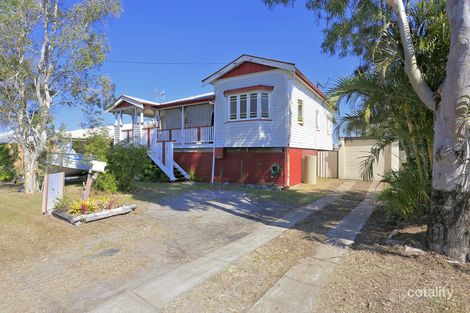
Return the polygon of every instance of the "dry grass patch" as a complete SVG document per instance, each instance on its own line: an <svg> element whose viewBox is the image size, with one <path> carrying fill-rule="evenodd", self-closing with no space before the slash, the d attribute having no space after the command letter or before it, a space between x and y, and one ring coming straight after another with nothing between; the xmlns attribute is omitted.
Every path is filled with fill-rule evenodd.
<svg viewBox="0 0 470 313"><path fill-rule="evenodd" d="M373 215L359 237L357 242L343 261L337 268L324 288L316 305L314 312L435 312L470 312L470 265L457 265L449 263L441 256L429 253L415 257L407 257L402 254L403 248L392 246L386 244L387 236L397 227L385 223L384 213L381 207ZM423 243L425 225L401 225L399 234L394 239L399 240L419 248L425 248ZM432 296L432 292L440 291L442 295ZM452 296L447 298L448 292L452 292ZM429 295L424 297L424 291Z"/></svg>
<svg viewBox="0 0 470 313"><path fill-rule="evenodd" d="M220 273L216 274L203 283L171 302L165 307L164 312L168 313L193 312L245 312L277 282L283 275L304 258L314 256L318 242L324 239L327 232L341 221L343 217L363 199L365 193L359 192L351 192L335 201L316 214L310 216L296 225L295 229L288 230L277 238L244 257L234 264L230 265Z"/></svg>

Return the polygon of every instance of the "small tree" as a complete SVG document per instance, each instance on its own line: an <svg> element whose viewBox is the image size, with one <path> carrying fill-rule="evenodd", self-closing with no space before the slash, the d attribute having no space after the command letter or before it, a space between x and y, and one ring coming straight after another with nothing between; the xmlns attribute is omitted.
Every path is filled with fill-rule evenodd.
<svg viewBox="0 0 470 313"><path fill-rule="evenodd" d="M58 0L1 0L0 8L0 119L5 120L15 131L15 139L24 155L24 192L31 193L39 190L38 173L39 158L44 152L51 136L48 125L52 122L51 111L56 105L68 105L81 108L86 112L92 112L94 107L103 107L109 94L106 90L111 86L108 79L97 76L97 67L104 62L108 49L106 38L98 26L103 23L108 16L120 14L120 0L82 0L68 7Z"/></svg>
<svg viewBox="0 0 470 313"><path fill-rule="evenodd" d="M16 145L0 144L0 181L11 181L14 177L16 173L15 168L15 162L17 159L18 151Z"/></svg>
<svg viewBox="0 0 470 313"><path fill-rule="evenodd" d="M131 191L134 187L134 182L135 178L144 176L144 171L148 166L150 160L147 154L146 148L142 146L132 145L125 145L119 144L114 146L109 152L107 158L108 162L107 169L116 179L119 190L124 191Z"/></svg>

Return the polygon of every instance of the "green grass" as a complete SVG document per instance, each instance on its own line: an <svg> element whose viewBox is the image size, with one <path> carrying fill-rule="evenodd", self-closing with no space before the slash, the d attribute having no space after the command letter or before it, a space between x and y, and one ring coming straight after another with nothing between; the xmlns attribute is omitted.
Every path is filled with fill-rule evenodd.
<svg viewBox="0 0 470 313"><path fill-rule="evenodd" d="M269 190L257 189L250 187L244 187L233 185L214 185L207 183L164 183L142 182L137 182L137 187L132 196L135 199L143 201L153 201L169 197L174 197L187 192L202 190L232 190L245 192L256 200L278 202L293 207L299 207L310 203L320 198L323 194L318 190L312 189L312 187L307 185L301 185L295 188L287 190Z"/></svg>
<svg viewBox="0 0 470 313"><path fill-rule="evenodd" d="M1 184L0 187L0 225L5 224L14 224L26 222L30 222L32 217L35 216L41 217L41 194L27 195L17 192L17 187L13 185Z"/></svg>
<svg viewBox="0 0 470 313"><path fill-rule="evenodd" d="M150 201L161 200L161 199L174 197L182 194L186 192L201 190L206 190L210 188L211 184L191 183L159 183L144 181L136 182L136 186L135 191L127 195L132 199L143 201Z"/></svg>
<svg viewBox="0 0 470 313"><path fill-rule="evenodd" d="M288 205L292 207L297 207L305 205L310 203L320 198L322 196L318 192L314 192L302 191L293 189L285 190L274 190L276 191L269 190L265 190L247 189L246 192L251 195L258 199L262 200L266 200L276 202L280 202L284 204Z"/></svg>
<svg viewBox="0 0 470 313"><path fill-rule="evenodd" d="M133 193L124 194L119 192L118 194L125 203L130 203L134 200L145 201L154 201L177 196L187 192L203 190L235 190L245 192L256 200L278 202L293 207L298 207L312 202L318 199L322 196L322 192L306 185L287 190L265 190L229 185L213 185L206 183L169 183L137 182L137 187ZM17 187L12 185L2 184L0 187L0 225L5 224L33 223L41 219L41 194L27 195L16 191ZM81 198L82 188L81 184L72 185L66 186L66 193L75 198ZM93 191L92 196L102 196L107 194L105 192Z"/></svg>

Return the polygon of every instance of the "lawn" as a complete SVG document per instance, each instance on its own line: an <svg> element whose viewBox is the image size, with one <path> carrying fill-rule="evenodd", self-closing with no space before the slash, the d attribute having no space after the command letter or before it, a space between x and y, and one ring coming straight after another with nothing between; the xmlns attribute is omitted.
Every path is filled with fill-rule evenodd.
<svg viewBox="0 0 470 313"><path fill-rule="evenodd" d="M253 198L257 200L272 201L281 203L293 208L299 207L310 203L318 199L322 196L336 187L341 182L338 180L324 179L320 178L317 185L313 185L301 184L286 190L271 190L259 189L251 187L242 187L238 186L224 185L217 187L217 184L215 188L219 188L223 190L237 190L245 192Z"/></svg>

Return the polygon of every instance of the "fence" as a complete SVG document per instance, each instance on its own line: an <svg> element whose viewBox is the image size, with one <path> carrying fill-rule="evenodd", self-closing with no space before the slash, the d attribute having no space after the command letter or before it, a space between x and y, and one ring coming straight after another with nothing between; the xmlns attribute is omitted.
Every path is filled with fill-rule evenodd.
<svg viewBox="0 0 470 313"><path fill-rule="evenodd" d="M338 178L338 151L318 151L317 156L317 176L325 178Z"/></svg>

